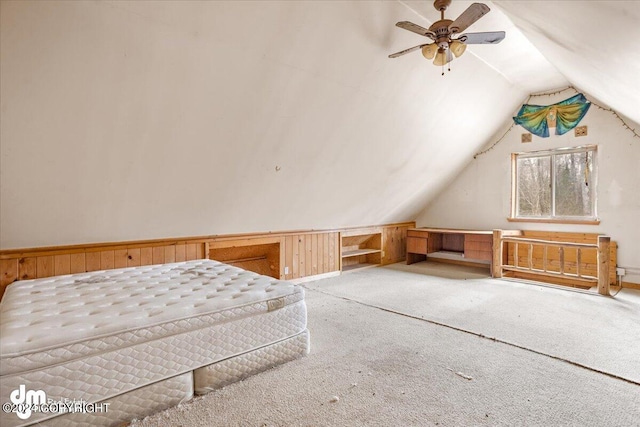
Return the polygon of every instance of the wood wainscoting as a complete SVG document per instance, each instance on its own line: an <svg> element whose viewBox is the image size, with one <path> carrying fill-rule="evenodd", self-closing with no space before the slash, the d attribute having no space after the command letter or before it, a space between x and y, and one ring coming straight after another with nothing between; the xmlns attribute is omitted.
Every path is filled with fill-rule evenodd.
<svg viewBox="0 0 640 427"><path fill-rule="evenodd" d="M0 251L0 298L6 286L18 280L25 280L101 270L176 262L205 258L207 241L201 238L191 239L170 239L77 245L54 247L48 247Z"/></svg>
<svg viewBox="0 0 640 427"><path fill-rule="evenodd" d="M100 243L36 248L0 250L0 298L7 286L15 281L84 272L211 258L262 274L285 280L303 279L341 271L340 237L342 232L353 233L358 227L330 230L312 230L208 236L123 242ZM382 231L382 265L404 261L407 229L415 227L414 222L374 226ZM360 227L367 230L372 226Z"/></svg>
<svg viewBox="0 0 640 427"><path fill-rule="evenodd" d="M298 233L284 236L283 244L284 246L283 257L284 267L283 271L284 279L288 280L292 280L315 276L337 271L339 270L339 259L338 250L339 232L335 231L329 231L327 232L316 232Z"/></svg>

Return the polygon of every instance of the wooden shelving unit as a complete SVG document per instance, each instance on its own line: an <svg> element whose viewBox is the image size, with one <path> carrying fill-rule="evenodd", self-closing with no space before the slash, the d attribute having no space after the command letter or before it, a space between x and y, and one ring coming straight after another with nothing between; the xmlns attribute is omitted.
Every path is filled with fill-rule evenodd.
<svg viewBox="0 0 640 427"><path fill-rule="evenodd" d="M342 272L348 272L381 265L382 261L382 230L376 226L371 228L349 230L341 233L341 266Z"/></svg>

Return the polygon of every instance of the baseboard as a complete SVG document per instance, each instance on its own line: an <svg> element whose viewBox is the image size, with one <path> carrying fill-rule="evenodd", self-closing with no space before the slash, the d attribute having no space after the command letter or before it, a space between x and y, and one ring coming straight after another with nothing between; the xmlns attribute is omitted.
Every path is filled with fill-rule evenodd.
<svg viewBox="0 0 640 427"><path fill-rule="evenodd" d="M640 290L640 284L636 283L624 282L622 282L622 287L628 289L633 289Z"/></svg>
<svg viewBox="0 0 640 427"><path fill-rule="evenodd" d="M321 274L294 279L287 280L287 281L295 284L299 284L317 280L325 279L327 278L339 276L342 273L339 271L332 271L334 272L330 272Z"/></svg>

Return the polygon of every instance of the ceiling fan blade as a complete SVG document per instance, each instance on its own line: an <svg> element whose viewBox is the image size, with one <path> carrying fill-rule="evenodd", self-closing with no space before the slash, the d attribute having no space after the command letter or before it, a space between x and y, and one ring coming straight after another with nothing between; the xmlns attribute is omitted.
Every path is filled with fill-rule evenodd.
<svg viewBox="0 0 640 427"><path fill-rule="evenodd" d="M459 33L463 31L474 23L483 16L490 11L489 7L483 4L478 3L474 3L468 8L454 21L449 25L449 29L454 33Z"/></svg>
<svg viewBox="0 0 640 427"><path fill-rule="evenodd" d="M396 23L397 27L410 31L423 36L431 38L433 40L435 40L435 33L421 26L408 21L401 21Z"/></svg>
<svg viewBox="0 0 640 427"><path fill-rule="evenodd" d="M428 44L423 44L421 45L415 46L411 48L406 49L395 53L388 56L390 58L395 58L414 51L422 48L425 46L430 45Z"/></svg>
<svg viewBox="0 0 640 427"><path fill-rule="evenodd" d="M498 31L496 32L491 32L469 33L463 34L457 39L467 44L496 44L502 41L505 37L505 31Z"/></svg>

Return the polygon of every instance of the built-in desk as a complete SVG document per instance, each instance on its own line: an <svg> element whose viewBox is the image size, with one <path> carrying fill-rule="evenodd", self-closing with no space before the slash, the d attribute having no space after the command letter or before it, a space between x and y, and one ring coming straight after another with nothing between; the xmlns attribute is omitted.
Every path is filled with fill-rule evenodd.
<svg viewBox="0 0 640 427"><path fill-rule="evenodd" d="M491 268L493 249L493 230L485 230L447 229L435 228L409 228L407 234L407 250L406 263L410 264L426 260L428 254L438 254L437 261L471 264Z"/></svg>

